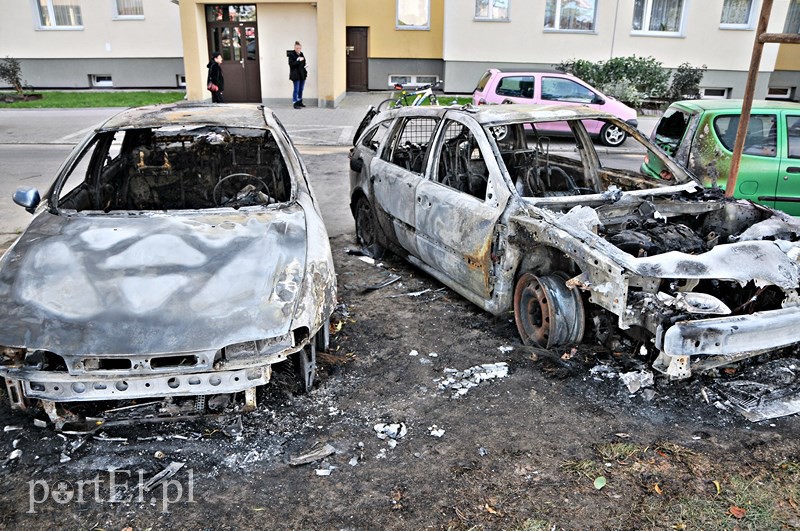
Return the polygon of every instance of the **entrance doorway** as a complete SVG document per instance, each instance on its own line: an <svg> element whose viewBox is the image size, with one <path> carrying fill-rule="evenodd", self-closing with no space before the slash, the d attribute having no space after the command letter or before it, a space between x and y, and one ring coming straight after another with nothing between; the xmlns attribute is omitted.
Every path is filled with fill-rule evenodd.
<svg viewBox="0 0 800 531"><path fill-rule="evenodd" d="M225 81L224 96L225 102L254 102L258 103L262 102L260 76L258 36L255 5L207 5L206 14L209 55L218 50L223 56L222 71Z"/></svg>
<svg viewBox="0 0 800 531"><path fill-rule="evenodd" d="M347 91L368 91L368 58L367 54L368 32L368 28L364 27L346 27L346 48L347 58L346 69Z"/></svg>

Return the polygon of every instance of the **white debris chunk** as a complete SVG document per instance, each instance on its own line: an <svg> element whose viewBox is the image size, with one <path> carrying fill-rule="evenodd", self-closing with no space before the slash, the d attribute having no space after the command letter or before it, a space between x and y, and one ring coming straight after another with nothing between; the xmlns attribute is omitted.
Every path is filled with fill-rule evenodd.
<svg viewBox="0 0 800 531"><path fill-rule="evenodd" d="M419 354L420 353L416 350L412 350L409 354L411 356L418 356Z"/></svg>
<svg viewBox="0 0 800 531"><path fill-rule="evenodd" d="M502 346L498 347L498 349L502 354L508 353L514 350L514 347L510 346Z"/></svg>
<svg viewBox="0 0 800 531"><path fill-rule="evenodd" d="M446 377L439 384L439 389L444 390L450 389L454 392L453 399L464 395L471 389L486 380L504 378L508 373L508 364L504 362L497 362L499 363L476 365L463 371L449 368L444 369Z"/></svg>
<svg viewBox="0 0 800 531"><path fill-rule="evenodd" d="M374 425L374 429L379 439L384 440L388 438L393 439L403 438L407 433L407 428L405 424L401 422L402 423L394 423L390 424L380 423Z"/></svg>
<svg viewBox="0 0 800 531"><path fill-rule="evenodd" d="M337 468L338 467L330 465L324 468L315 469L315 474L318 476L329 476L333 470Z"/></svg>
<svg viewBox="0 0 800 531"><path fill-rule="evenodd" d="M653 386L654 382L653 372L643 370L641 371L634 371L620 374L620 379L627 387L629 392L633 394L639 391L640 389Z"/></svg>
<svg viewBox="0 0 800 531"><path fill-rule="evenodd" d="M444 435L445 431L444 429L440 428L436 425L434 424L428 428L429 434L430 435L434 437L440 438Z"/></svg>
<svg viewBox="0 0 800 531"><path fill-rule="evenodd" d="M354 456L349 460L348 464L353 467L357 465L359 460L357 456Z"/></svg>
<svg viewBox="0 0 800 531"><path fill-rule="evenodd" d="M599 380L602 378L611 379L617 377L617 373L611 366L604 364L600 364L591 368L589 372L595 379Z"/></svg>

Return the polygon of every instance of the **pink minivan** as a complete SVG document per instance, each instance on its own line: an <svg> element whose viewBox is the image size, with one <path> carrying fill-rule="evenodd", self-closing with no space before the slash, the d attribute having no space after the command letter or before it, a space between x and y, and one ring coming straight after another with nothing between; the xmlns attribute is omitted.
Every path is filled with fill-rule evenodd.
<svg viewBox="0 0 800 531"><path fill-rule="evenodd" d="M552 103L582 105L612 114L634 127L638 125L636 111L619 101L603 94L577 77L568 74L545 72L504 72L497 69L490 69L483 75L473 93L473 105L509 103L544 104ZM588 133L598 138L604 145L613 147L620 146L626 139L626 133L617 127L600 121L588 120L583 122ZM569 131L552 130L556 133L569 133Z"/></svg>

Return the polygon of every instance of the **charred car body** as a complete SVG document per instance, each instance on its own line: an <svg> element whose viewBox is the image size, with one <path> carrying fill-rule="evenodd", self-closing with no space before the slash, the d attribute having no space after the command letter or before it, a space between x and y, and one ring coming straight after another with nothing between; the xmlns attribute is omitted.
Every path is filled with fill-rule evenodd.
<svg viewBox="0 0 800 531"><path fill-rule="evenodd" d="M108 120L74 149L41 202L37 190L19 189L13 200L35 214L30 225L0 260L0 367L14 408L24 409L32 398L42 400L51 417L58 418L55 403L229 394L242 391L253 401L255 387L270 381L271 365L292 357L306 386L312 385L316 348L327 349L328 321L335 303L335 279L327 233L307 182L305 167L284 130L269 109L253 105L213 105L196 104L146 107L128 110Z"/></svg>
<svg viewBox="0 0 800 531"><path fill-rule="evenodd" d="M496 315L512 310L523 342L545 348L580 343L589 328L602 340L619 329L645 342L657 369L677 379L689 377L692 371L721 365L798 342L800 267L800 224L794 218L750 202L725 199L719 190L707 190L638 132L611 115L574 107L505 105L479 108L413 108L376 114L355 141L350 160L351 202L358 238L365 247L389 247L472 302ZM640 145L639 155L596 151L580 120L603 120L623 130ZM661 178L642 177L638 172L639 156L648 149L664 158ZM554 141L539 131L552 128L554 120L571 129L575 139Z"/></svg>

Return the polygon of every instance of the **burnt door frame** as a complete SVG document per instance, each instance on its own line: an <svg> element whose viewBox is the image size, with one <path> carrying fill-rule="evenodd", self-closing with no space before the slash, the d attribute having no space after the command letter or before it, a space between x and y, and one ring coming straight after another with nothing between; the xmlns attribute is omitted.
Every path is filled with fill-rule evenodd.
<svg viewBox="0 0 800 531"><path fill-rule="evenodd" d="M261 93L258 30L256 21L214 21L207 23L207 37L210 56L213 51L220 51L223 55L222 71L225 81L224 98L226 102L239 102L262 103Z"/></svg>
<svg viewBox="0 0 800 531"><path fill-rule="evenodd" d="M348 26L346 29L346 44L347 62L346 73L347 85L346 90L351 91L367 91L369 82L368 73L368 27Z"/></svg>

